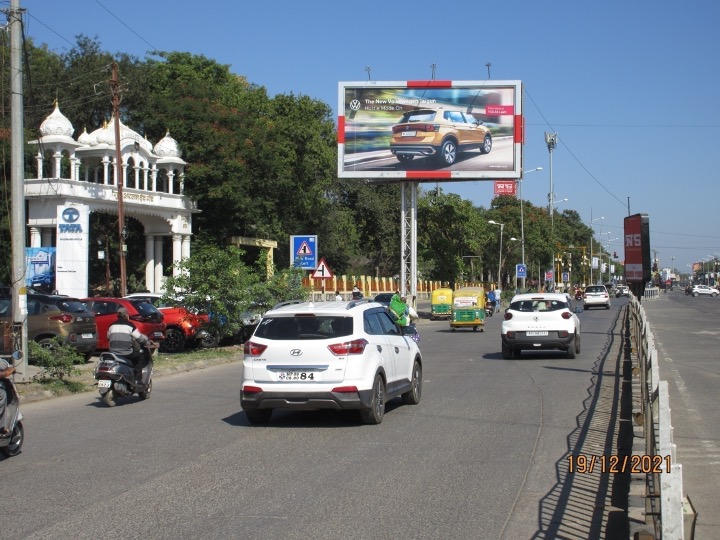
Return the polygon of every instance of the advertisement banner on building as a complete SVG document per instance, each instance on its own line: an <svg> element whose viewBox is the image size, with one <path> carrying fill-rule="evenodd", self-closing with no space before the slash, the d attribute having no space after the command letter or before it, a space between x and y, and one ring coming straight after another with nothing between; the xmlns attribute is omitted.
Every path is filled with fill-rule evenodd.
<svg viewBox="0 0 720 540"><path fill-rule="evenodd" d="M522 166L523 120L522 115L522 86L520 81L468 81L430 80L426 81L372 81L339 83L338 118L338 176L348 178L377 179L410 179L414 181L516 179L520 177Z"/></svg>
<svg viewBox="0 0 720 540"><path fill-rule="evenodd" d="M56 289L55 277L56 275L56 247L30 247L26 249L26 285L31 288L40 292L49 293Z"/></svg>
<svg viewBox="0 0 720 540"><path fill-rule="evenodd" d="M56 290L61 294L81 298L88 297L88 249L89 227L89 207L81 204L58 205L57 222L56 283Z"/></svg>

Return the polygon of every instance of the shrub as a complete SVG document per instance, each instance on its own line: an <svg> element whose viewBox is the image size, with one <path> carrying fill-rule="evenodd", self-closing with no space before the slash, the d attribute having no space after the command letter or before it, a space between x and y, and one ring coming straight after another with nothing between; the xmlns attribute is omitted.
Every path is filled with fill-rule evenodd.
<svg viewBox="0 0 720 540"><path fill-rule="evenodd" d="M85 361L84 357L73 347L63 342L57 338L54 338L50 347L43 347L33 341L28 341L29 351L29 359L43 370L32 378L39 382L46 382L53 379L63 380L67 377L80 374L80 370L74 367L74 365Z"/></svg>

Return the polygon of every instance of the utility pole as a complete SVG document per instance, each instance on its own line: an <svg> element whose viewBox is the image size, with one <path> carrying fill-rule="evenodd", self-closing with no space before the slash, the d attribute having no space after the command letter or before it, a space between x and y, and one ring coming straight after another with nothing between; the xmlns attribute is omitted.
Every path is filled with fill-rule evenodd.
<svg viewBox="0 0 720 540"><path fill-rule="evenodd" d="M10 31L10 42L11 115L11 233L12 255L12 303L13 323L12 332L16 339L20 338L19 349L22 354L22 360L16 367L17 381L22 382L27 380L25 370L27 363L27 293L25 281L26 263L26 219L24 193L23 125L22 46L22 26L21 15L24 10L20 9L19 0L12 0L8 15ZM18 347L17 340L14 346Z"/></svg>
<svg viewBox="0 0 720 540"><path fill-rule="evenodd" d="M116 161L116 177L118 204L118 233L120 249L119 257L120 267L120 296L123 297L127 294L126 263L126 245L127 231L125 225L123 191L124 177L120 142L119 111L120 93L118 75L118 65L113 62L111 66L112 68L112 75L110 83L112 98L115 139Z"/></svg>
<svg viewBox="0 0 720 540"><path fill-rule="evenodd" d="M553 228L554 198L553 173L553 163L552 154L557 142L557 133L553 133L545 132L545 139L549 152L549 167L550 189L548 196L549 202L548 209L551 220L551 228Z"/></svg>

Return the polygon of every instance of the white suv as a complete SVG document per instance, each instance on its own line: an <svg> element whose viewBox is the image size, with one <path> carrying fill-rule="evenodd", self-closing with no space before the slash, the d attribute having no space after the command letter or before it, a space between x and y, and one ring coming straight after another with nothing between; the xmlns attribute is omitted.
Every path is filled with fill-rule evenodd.
<svg viewBox="0 0 720 540"><path fill-rule="evenodd" d="M378 425L383 419L386 401L401 395L404 404L417 404L421 400L422 362L420 350L410 334L415 328L396 326L383 305L367 300L335 302L302 303L282 306L265 313L250 341L245 342L240 398L242 407L251 423L269 422L273 409L315 410L320 409L359 409L363 422Z"/></svg>
<svg viewBox="0 0 720 540"><path fill-rule="evenodd" d="M586 309L597 306L604 307L605 309L609 309L611 305L609 292L604 285L590 285L585 288L583 295L583 307Z"/></svg>

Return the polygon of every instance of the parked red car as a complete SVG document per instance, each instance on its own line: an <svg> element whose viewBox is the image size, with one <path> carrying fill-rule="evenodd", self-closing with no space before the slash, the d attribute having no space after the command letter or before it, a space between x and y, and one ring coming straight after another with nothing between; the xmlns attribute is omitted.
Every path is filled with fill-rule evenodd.
<svg viewBox="0 0 720 540"><path fill-rule="evenodd" d="M166 304L161 293L147 293L134 293L127 295L125 299L138 299L145 300L153 304L163 315L166 326L165 339L159 348L163 352L174 353L182 351L186 347L193 347L199 345L206 347L212 347L217 345L217 341L203 329L208 320L208 316L203 314L194 314L186 308L180 305Z"/></svg>
<svg viewBox="0 0 720 540"><path fill-rule="evenodd" d="M148 301L140 299L130 299L106 297L95 297L81 300L94 315L97 329L97 350L107 350L109 346L107 332L110 325L117 321L117 310L121 307L127 308L130 319L139 331L154 342L159 343L165 339L165 326L163 314Z"/></svg>

